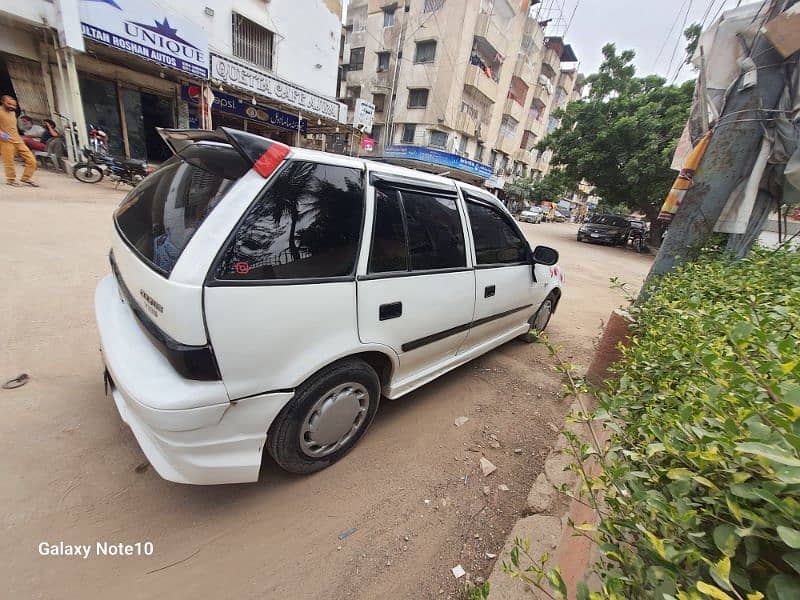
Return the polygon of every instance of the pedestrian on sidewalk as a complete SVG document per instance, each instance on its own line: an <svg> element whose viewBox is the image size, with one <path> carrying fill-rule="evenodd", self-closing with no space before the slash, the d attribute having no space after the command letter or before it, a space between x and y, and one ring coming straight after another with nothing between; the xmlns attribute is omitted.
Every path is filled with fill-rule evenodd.
<svg viewBox="0 0 800 600"><path fill-rule="evenodd" d="M5 169L6 181L8 185L17 186L14 160L17 153L21 156L25 164L24 170L20 182L35 187L39 187L32 179L36 166L36 160L30 149L25 145L18 131L16 110L17 106L16 100L8 95L3 95L0 99L0 152Z"/></svg>

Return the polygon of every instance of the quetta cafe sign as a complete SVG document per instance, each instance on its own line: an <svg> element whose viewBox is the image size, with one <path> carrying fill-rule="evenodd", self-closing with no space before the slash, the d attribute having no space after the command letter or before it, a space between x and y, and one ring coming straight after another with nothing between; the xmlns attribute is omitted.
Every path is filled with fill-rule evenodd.
<svg viewBox="0 0 800 600"><path fill-rule="evenodd" d="M340 121L340 110L341 103L312 93L290 83L268 74L216 54L211 54L211 79L237 88L279 101L299 109L324 116L335 121Z"/></svg>

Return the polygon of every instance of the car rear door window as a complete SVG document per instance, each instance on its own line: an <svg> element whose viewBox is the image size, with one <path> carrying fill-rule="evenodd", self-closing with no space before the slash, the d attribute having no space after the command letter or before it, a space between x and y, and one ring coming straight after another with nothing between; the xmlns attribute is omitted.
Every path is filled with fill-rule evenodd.
<svg viewBox="0 0 800 600"><path fill-rule="evenodd" d="M412 271L466 267L465 247L462 225L455 197L400 191L407 223L409 246L410 267Z"/></svg>
<svg viewBox="0 0 800 600"><path fill-rule="evenodd" d="M518 264L527 261L528 255L528 246L526 242L510 224L500 211L487 205L467 200L467 210L475 246L477 265L489 265Z"/></svg>
<svg viewBox="0 0 800 600"><path fill-rule="evenodd" d="M343 277L354 273L364 208L362 173L359 169L302 161L294 161L287 163L250 209L230 240L217 267L216 276L218 280L270 280Z"/></svg>
<svg viewBox="0 0 800 600"><path fill-rule="evenodd" d="M375 196L375 222L373 230L373 237L368 270L372 273L378 273L404 271L408 271L408 250L403 216L398 192L392 189L384 190L376 187Z"/></svg>

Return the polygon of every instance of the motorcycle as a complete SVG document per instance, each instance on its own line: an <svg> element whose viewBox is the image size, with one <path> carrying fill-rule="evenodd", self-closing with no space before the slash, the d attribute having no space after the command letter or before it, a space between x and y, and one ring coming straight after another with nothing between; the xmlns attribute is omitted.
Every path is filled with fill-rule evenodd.
<svg viewBox="0 0 800 600"><path fill-rule="evenodd" d="M117 186L121 183L135 187L154 169L144 161L133 159L121 159L106 155L100 154L88 148L84 148L83 153L86 160L75 165L73 169L73 176L78 180L85 183L98 183L107 175L111 181L115 182Z"/></svg>
<svg viewBox="0 0 800 600"><path fill-rule="evenodd" d="M97 154L108 155L108 143L109 139L107 133L92 124L88 124L89 134L89 143L91 150Z"/></svg>

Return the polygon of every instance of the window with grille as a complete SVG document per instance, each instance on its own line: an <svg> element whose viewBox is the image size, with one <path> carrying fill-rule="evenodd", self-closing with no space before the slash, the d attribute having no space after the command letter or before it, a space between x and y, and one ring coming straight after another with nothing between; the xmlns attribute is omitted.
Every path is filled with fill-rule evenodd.
<svg viewBox="0 0 800 600"><path fill-rule="evenodd" d="M349 110L354 110L356 100L360 97L361 91L361 86L353 86L351 87L347 87L346 92L345 104L347 105Z"/></svg>
<svg viewBox="0 0 800 600"><path fill-rule="evenodd" d="M436 50L436 40L428 40L430 41L417 42L414 63L427 63L434 62Z"/></svg>
<svg viewBox="0 0 800 600"><path fill-rule="evenodd" d="M444 4L446 0L425 0L423 10L424 13L429 13L434 12L440 9Z"/></svg>
<svg viewBox="0 0 800 600"><path fill-rule="evenodd" d="M383 22L383 27L385 28L394 26L395 22L395 9L387 9L382 12L384 17Z"/></svg>
<svg viewBox="0 0 800 600"><path fill-rule="evenodd" d="M381 52L377 54L378 60L377 72L386 72L389 68L390 52Z"/></svg>
<svg viewBox="0 0 800 600"><path fill-rule="evenodd" d="M513 137L516 131L519 122L508 115L503 115L501 123L499 132L501 137Z"/></svg>
<svg viewBox="0 0 800 600"><path fill-rule="evenodd" d="M386 94L373 94L373 103L375 107L375 113L381 113L385 111L385 106Z"/></svg>
<svg viewBox="0 0 800 600"><path fill-rule="evenodd" d="M274 42L274 36L273 32L238 14L232 13L232 48L234 56L270 70L273 70Z"/></svg>
<svg viewBox="0 0 800 600"><path fill-rule="evenodd" d="M402 138L402 143L413 144L415 139L416 131L416 124L408 123L404 124Z"/></svg>
<svg viewBox="0 0 800 600"><path fill-rule="evenodd" d="M418 89L409 89L408 108L424 108L427 106L428 96L428 90L423 88Z"/></svg>
<svg viewBox="0 0 800 600"><path fill-rule="evenodd" d="M530 131L525 130L521 144L521 148L527 151L532 151L537 142L537 136Z"/></svg>
<svg viewBox="0 0 800 600"><path fill-rule="evenodd" d="M430 145L436 147L445 148L447 143L447 139L448 135L444 132L431 130L430 135Z"/></svg>
<svg viewBox="0 0 800 600"><path fill-rule="evenodd" d="M350 58L348 70L351 71L358 71L363 69L364 57L365 50L364 46L359 48L352 48L350 52Z"/></svg>

